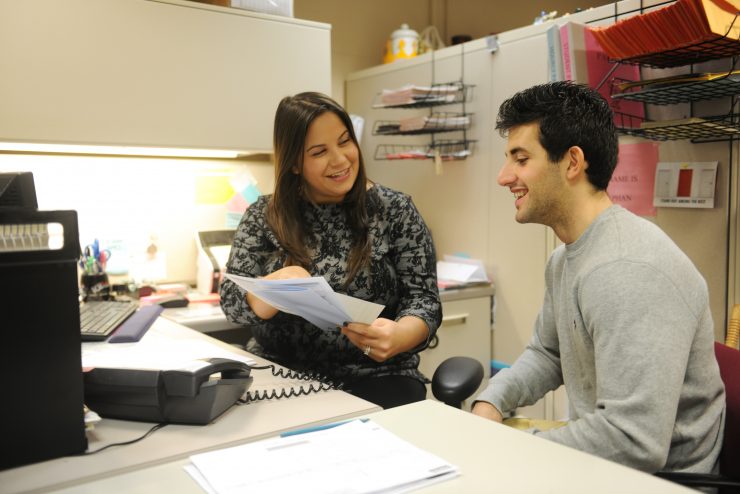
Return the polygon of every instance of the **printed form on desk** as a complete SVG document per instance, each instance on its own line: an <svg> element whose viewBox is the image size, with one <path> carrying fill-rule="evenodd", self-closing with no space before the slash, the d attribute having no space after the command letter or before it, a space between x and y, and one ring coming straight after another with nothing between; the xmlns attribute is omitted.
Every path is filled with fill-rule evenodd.
<svg viewBox="0 0 740 494"><path fill-rule="evenodd" d="M371 421L356 420L328 429L261 441L189 457L191 464L184 467L206 492L217 494L233 494L245 492L298 492L302 494L325 493L402 493L456 477L461 473L456 466L403 440Z"/></svg>

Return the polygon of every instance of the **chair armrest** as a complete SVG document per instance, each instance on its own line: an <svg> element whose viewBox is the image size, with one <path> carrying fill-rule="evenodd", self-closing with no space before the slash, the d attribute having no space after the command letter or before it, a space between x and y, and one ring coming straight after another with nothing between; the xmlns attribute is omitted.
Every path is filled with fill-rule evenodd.
<svg viewBox="0 0 740 494"><path fill-rule="evenodd" d="M470 397L478 388L484 376L483 368L479 361L472 358L459 356L446 359L436 368L432 381L432 392L435 398L451 406L460 408L463 401Z"/></svg>

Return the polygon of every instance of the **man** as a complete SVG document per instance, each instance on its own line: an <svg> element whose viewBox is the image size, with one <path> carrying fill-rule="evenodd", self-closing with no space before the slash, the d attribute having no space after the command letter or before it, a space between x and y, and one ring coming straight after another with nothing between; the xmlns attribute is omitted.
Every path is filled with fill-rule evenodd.
<svg viewBox="0 0 740 494"><path fill-rule="evenodd" d="M618 144L611 109L596 91L568 82L555 82L526 89L501 104L496 127L503 136L508 136L506 159L497 181L514 194L517 222L548 225L563 243L554 251L546 266L546 292L530 344L512 366L497 373L475 401L472 413L501 422L503 414L535 402L564 383L570 403L570 421L561 428L532 432L542 437L647 472L665 471L714 472L721 447L725 404L724 389L713 351L714 336L706 283L693 264L657 226L612 203L605 191L617 162Z"/></svg>

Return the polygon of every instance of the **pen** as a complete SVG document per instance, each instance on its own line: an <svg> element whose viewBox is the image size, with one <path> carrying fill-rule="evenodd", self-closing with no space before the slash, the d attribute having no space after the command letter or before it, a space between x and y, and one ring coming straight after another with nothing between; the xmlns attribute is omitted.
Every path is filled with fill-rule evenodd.
<svg viewBox="0 0 740 494"><path fill-rule="evenodd" d="M287 437L313 432L329 429L351 422L353 420L348 420L344 421L338 422L322 425L308 427L286 432L280 434L280 437ZM366 422L370 419L364 418L359 420Z"/></svg>

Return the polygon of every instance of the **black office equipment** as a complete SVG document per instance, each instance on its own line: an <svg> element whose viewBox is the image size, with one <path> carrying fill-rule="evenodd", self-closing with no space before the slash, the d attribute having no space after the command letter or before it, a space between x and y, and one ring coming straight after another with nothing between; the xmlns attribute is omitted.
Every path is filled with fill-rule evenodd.
<svg viewBox="0 0 740 494"><path fill-rule="evenodd" d="M0 207L19 207L36 209L38 207L33 176L31 172L4 172L0 174Z"/></svg>
<svg viewBox="0 0 740 494"><path fill-rule="evenodd" d="M187 368L171 370L104 368L97 367L85 374L85 402L102 417L141 421L203 425L210 422L230 408L244 393L251 384L250 367L243 362L220 358L193 361ZM211 377L220 372L220 378Z"/></svg>
<svg viewBox="0 0 740 494"><path fill-rule="evenodd" d="M158 300L156 304L164 308L181 308L189 306L189 300L187 296L180 294L172 294Z"/></svg>
<svg viewBox="0 0 740 494"><path fill-rule="evenodd" d="M34 245L30 251L21 244L0 242L0 319L3 331L0 347L0 373L3 377L3 399L0 408L0 469L8 468L83 452L87 447L84 424L77 263L80 250L76 211L38 211L30 207L0 207L0 238L6 238L21 226L44 226L57 223L63 231L63 236L53 238L62 244L56 247L47 237L47 245Z"/></svg>
<svg viewBox="0 0 740 494"><path fill-rule="evenodd" d="M103 301L91 301L80 304L80 329L82 341L99 341L105 339L125 321L137 311L138 303L134 301L122 301L107 300Z"/></svg>

